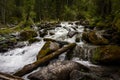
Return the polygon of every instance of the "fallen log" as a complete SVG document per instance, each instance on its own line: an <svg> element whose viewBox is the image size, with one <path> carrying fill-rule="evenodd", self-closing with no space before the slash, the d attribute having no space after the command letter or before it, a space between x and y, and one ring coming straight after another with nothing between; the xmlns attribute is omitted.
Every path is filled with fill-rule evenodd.
<svg viewBox="0 0 120 80"><path fill-rule="evenodd" d="M0 80L25 80L21 78L20 77L8 74L0 72Z"/></svg>
<svg viewBox="0 0 120 80"><path fill-rule="evenodd" d="M20 77L25 75L26 74L30 73L31 72L37 68L41 65L50 60L56 57L66 51L75 47L77 45L75 43L71 43L67 45L65 45L65 46L50 54L42 58L31 64L29 64L25 66L19 71L14 74L14 75L19 76L20 76Z"/></svg>

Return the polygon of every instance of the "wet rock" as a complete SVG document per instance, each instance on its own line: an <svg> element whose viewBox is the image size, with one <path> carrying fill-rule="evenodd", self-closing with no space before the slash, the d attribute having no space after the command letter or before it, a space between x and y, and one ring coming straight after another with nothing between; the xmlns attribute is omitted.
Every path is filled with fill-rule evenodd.
<svg viewBox="0 0 120 80"><path fill-rule="evenodd" d="M90 31L92 32L87 32L83 33L82 38L84 40L89 43L91 43L97 45L104 45L109 43L109 41L96 32L94 31Z"/></svg>
<svg viewBox="0 0 120 80"><path fill-rule="evenodd" d="M67 35L67 36L71 38L76 34L78 33L75 31L69 31Z"/></svg>
<svg viewBox="0 0 120 80"><path fill-rule="evenodd" d="M95 47L91 46L91 47L87 45L81 45L83 46L77 45L75 48L67 52L66 57L66 59L71 60L72 60L72 59L77 57L77 58L85 61L89 61L90 58L92 53L93 53Z"/></svg>
<svg viewBox="0 0 120 80"><path fill-rule="evenodd" d="M43 37L47 35L48 33L47 29L44 29L39 31L40 37Z"/></svg>
<svg viewBox="0 0 120 80"><path fill-rule="evenodd" d="M75 22L76 25L81 25L82 20Z"/></svg>
<svg viewBox="0 0 120 80"><path fill-rule="evenodd" d="M86 66L85 68L84 66L72 61L60 61L53 63L49 65L46 67L44 67L40 70L28 76L29 79L32 80L69 80L70 78L70 74L73 70L77 70L86 69L87 70Z"/></svg>
<svg viewBox="0 0 120 80"><path fill-rule="evenodd" d="M68 22L68 24L73 25L73 23L72 22Z"/></svg>
<svg viewBox="0 0 120 80"><path fill-rule="evenodd" d="M120 46L112 45L108 45L106 46L102 46L95 49L95 51L92 56L92 62L98 64L102 64L109 65L107 64L111 65L116 64L120 64L119 59L120 61Z"/></svg>
<svg viewBox="0 0 120 80"><path fill-rule="evenodd" d="M61 27L61 25L60 24L56 24L56 27Z"/></svg>
<svg viewBox="0 0 120 80"><path fill-rule="evenodd" d="M22 31L19 36L21 41L25 41L30 39L34 37L37 37L37 33L36 32L31 30L26 30L28 31Z"/></svg>
<svg viewBox="0 0 120 80"><path fill-rule="evenodd" d="M55 33L55 31L51 30L49 32L50 35L54 35Z"/></svg>
<svg viewBox="0 0 120 80"><path fill-rule="evenodd" d="M81 38L81 34L77 34L76 37L75 41L78 42L80 42Z"/></svg>
<svg viewBox="0 0 120 80"><path fill-rule="evenodd" d="M37 56L37 59L39 59L45 56L46 55L51 53L59 49L60 48L59 44L55 42L47 41L40 51L39 52Z"/></svg>

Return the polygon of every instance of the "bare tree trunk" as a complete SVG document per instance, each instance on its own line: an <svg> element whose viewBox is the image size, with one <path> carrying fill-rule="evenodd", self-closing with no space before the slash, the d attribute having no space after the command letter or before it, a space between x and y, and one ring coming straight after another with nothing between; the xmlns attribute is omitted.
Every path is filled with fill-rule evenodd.
<svg viewBox="0 0 120 80"><path fill-rule="evenodd" d="M77 45L75 43L71 43L67 45L65 45L65 46L50 54L46 56L31 64L29 64L25 66L19 71L14 74L14 75L19 76L24 76L24 75L29 73L36 69L37 68L41 65L50 60L56 57L66 51L75 47Z"/></svg>

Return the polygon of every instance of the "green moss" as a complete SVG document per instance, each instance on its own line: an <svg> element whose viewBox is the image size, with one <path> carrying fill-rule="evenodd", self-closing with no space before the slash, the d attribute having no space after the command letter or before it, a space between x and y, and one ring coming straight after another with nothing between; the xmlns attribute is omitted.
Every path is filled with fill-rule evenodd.
<svg viewBox="0 0 120 80"><path fill-rule="evenodd" d="M39 59L43 57L53 51L50 49L50 43L52 42L49 41L45 43L45 44L40 51L37 56L37 59Z"/></svg>
<svg viewBox="0 0 120 80"><path fill-rule="evenodd" d="M92 57L92 62L95 63L107 64L111 64L120 63L119 61L120 59L120 46L112 45L108 45L106 46L102 46L97 48L93 54Z"/></svg>
<svg viewBox="0 0 120 80"><path fill-rule="evenodd" d="M0 34L8 34L18 32L25 30L33 30L28 26L20 27L23 26L24 22L20 22L19 24L14 27L11 28L6 26L6 27L3 28L5 29L0 29Z"/></svg>
<svg viewBox="0 0 120 80"><path fill-rule="evenodd" d="M97 61L99 61L101 57L101 53L100 55L101 51L99 48L96 48L94 54L93 52L92 61L93 63L97 63Z"/></svg>
<svg viewBox="0 0 120 80"><path fill-rule="evenodd" d="M32 37L37 37L37 33L35 31L31 30L25 30L26 31L22 31L20 34L20 40L24 41L34 38Z"/></svg>

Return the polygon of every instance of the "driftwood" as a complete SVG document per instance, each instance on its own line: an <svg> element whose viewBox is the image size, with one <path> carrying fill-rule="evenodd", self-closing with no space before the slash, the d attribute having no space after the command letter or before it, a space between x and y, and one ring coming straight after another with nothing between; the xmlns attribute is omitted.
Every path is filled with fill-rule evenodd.
<svg viewBox="0 0 120 80"><path fill-rule="evenodd" d="M29 64L23 67L23 69L22 69L14 74L14 75L19 76L24 76L24 75L29 73L36 69L37 68L41 65L50 60L56 57L66 51L75 47L77 45L75 43L71 43L67 45L65 45L65 46L50 54L42 58L31 64Z"/></svg>
<svg viewBox="0 0 120 80"><path fill-rule="evenodd" d="M0 71L0 80L25 80L21 78L20 77L8 74L2 73Z"/></svg>

